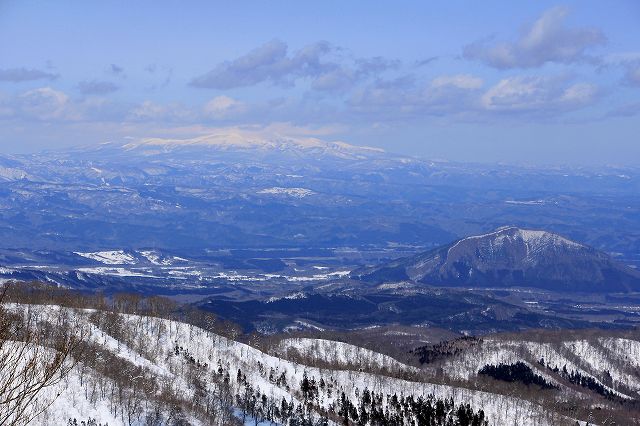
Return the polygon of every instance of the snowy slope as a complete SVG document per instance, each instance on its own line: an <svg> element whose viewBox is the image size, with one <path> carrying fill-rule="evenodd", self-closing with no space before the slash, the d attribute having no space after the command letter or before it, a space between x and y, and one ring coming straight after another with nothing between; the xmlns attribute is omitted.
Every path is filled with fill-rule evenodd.
<svg viewBox="0 0 640 426"><path fill-rule="evenodd" d="M93 260L97 261L104 264L111 265L136 264L135 258L130 254L122 250L114 250L112 251L88 252L76 252L77 255Z"/></svg>
<svg viewBox="0 0 640 426"><path fill-rule="evenodd" d="M116 339L95 323L95 312L88 310L67 310L72 316L91 330L89 339L116 355L150 371L174 391L188 399L193 395L183 354L187 354L213 374L220 365L230 373L241 369L255 388L277 401L282 399L298 401L301 395L300 384L305 373L309 377L332 385L333 393L321 392L317 399L320 407L329 408L343 391L354 399L358 392L367 389L385 394L424 396L432 394L442 398L453 398L456 403L467 402L475 409L483 409L493 425L511 424L517 418L520 425L562 424L565 419L550 413L535 404L513 397L444 385L409 381L362 372L313 368L264 353L248 345L231 340L190 325L169 320L133 315L117 314L118 327L126 331L124 341ZM91 401L86 400L87 389L80 386L78 377L71 375L54 407L39 419L39 424L46 425L54 415L58 419L69 417L94 417L113 425L126 424L117 414L105 415L105 398L96 397ZM335 359L344 361L351 354L364 357L372 357L371 361L398 367L398 363L382 355L351 346L328 341L314 341L310 339L289 343L301 348L316 346ZM234 393L241 392L242 388L231 373L231 385ZM274 377L286 377L286 385L276 383ZM60 309L56 307L35 307L42 311ZM176 348L180 348L180 356L176 356Z"/></svg>
<svg viewBox="0 0 640 426"><path fill-rule="evenodd" d="M566 365L567 372L576 372L592 378L606 389L625 399L637 398L640 387L640 378L637 374L637 369L640 364L640 341L618 338L599 338L595 344L583 339L568 339L564 341L548 342L524 340L520 341L490 338L485 340L480 345L444 361L441 367L450 378L472 380L484 365L512 364L521 360L529 365L537 374L542 376L552 384L559 385L558 376L551 373L547 367L563 369ZM609 386L603 378L607 373L611 376L612 382ZM540 366L539 360L544 360L545 366Z"/></svg>
<svg viewBox="0 0 640 426"><path fill-rule="evenodd" d="M392 372L417 372L417 368L403 364L389 356L382 354L360 347L346 343L323 339L301 338L292 338L282 340L276 348L276 353L286 357L287 354L300 356L311 361L320 361L338 366L342 368L370 370L384 370Z"/></svg>
<svg viewBox="0 0 640 426"><path fill-rule="evenodd" d="M285 195L297 198L303 198L315 194L315 192L309 189L305 188L291 188L275 187L270 188L266 188L259 191L258 190L258 194L283 195Z"/></svg>

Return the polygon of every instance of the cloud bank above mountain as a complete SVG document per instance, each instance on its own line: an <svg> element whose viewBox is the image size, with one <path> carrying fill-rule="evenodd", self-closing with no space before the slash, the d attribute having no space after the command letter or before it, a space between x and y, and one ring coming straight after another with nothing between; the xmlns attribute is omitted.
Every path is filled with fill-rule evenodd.
<svg viewBox="0 0 640 426"><path fill-rule="evenodd" d="M538 6L493 8L474 5L463 11L451 5L415 5L413 13L381 7L366 14L351 4L340 17L329 4L315 9L295 6L286 12L255 6L255 16L240 20L232 6L215 10L206 6L198 13L170 8L150 9L142 3L128 14L113 6L83 6L91 26L79 30L84 38L53 31L35 18L47 11L73 25L78 15L61 16L57 8L39 11L16 6L9 11L25 22L22 27L9 25L0 30L0 37L19 40L28 28L44 36L42 50L11 46L13 59L0 70L0 134L9 149L25 150L64 145L83 137L88 143L124 134L158 136L192 127L267 126L280 122L299 127L341 129L334 137L420 155L444 155L457 160L471 148L500 154L508 151L508 138L515 148L536 133L543 140L579 140L603 148L605 133L624 159L632 158L629 139L638 126L630 121L640 111L635 107L640 79L638 54L627 41L621 10L608 9L610 20L595 19L590 8L581 4L567 6L550 3ZM189 16L192 25L170 37L162 30L179 15ZM110 23L140 24L140 32L111 33ZM150 12L156 19L148 23L136 21L134 10ZM449 150L441 150L431 136L446 137ZM114 38L127 39L114 50ZM100 46L98 50L88 50L84 44ZM209 23L207 17L226 16ZM521 156L514 147L509 155ZM497 152L496 140L504 141Z"/></svg>

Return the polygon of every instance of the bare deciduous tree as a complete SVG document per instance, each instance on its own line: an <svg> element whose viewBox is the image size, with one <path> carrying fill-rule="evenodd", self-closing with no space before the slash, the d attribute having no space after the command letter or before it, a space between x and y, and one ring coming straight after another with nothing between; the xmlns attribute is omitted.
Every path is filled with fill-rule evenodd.
<svg viewBox="0 0 640 426"><path fill-rule="evenodd" d="M51 405L58 396L55 392L45 392L61 381L73 366L70 354L82 338L82 331L69 322L70 318L57 313L52 313L56 318L48 318L49 328L38 322L37 315L28 307L20 307L14 313L4 308L3 302L8 288L4 285L0 291L0 426L9 425L26 425Z"/></svg>

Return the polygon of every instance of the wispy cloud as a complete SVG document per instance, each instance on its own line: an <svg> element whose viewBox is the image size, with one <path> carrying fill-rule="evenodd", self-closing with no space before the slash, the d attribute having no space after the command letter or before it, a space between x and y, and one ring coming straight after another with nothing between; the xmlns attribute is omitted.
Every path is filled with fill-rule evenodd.
<svg viewBox="0 0 640 426"><path fill-rule="evenodd" d="M74 119L75 117L71 105L69 97L65 93L48 87L44 87L28 91L22 94L15 99L13 105L16 115L21 115L33 119L45 121L60 119Z"/></svg>
<svg viewBox="0 0 640 426"><path fill-rule="evenodd" d="M78 84L78 88L80 92L86 95L102 95L111 93L117 91L119 88L119 86L111 82L107 81L92 80L90 81L83 81Z"/></svg>
<svg viewBox="0 0 640 426"><path fill-rule="evenodd" d="M626 65L626 70L624 79L627 84L631 86L640 87L640 61L635 61Z"/></svg>
<svg viewBox="0 0 640 426"><path fill-rule="evenodd" d="M616 107L605 114L603 118L614 117L632 117L640 114L640 102L630 102L632 103L627 103Z"/></svg>
<svg viewBox="0 0 640 426"><path fill-rule="evenodd" d="M309 78L313 89L324 91L331 91L348 88L357 82L398 66L399 62L380 57L352 59L349 64L345 64L337 57L341 49L323 40L310 44L295 52L289 52L288 45L280 40L272 40L233 60L221 63L208 72L191 80L190 84L195 87L224 90L242 87L247 87L266 82L285 87L293 86L298 79Z"/></svg>
<svg viewBox="0 0 640 426"><path fill-rule="evenodd" d="M156 80L146 89L151 90L155 90L163 88L170 84L173 76L173 68L166 66L153 63L145 67L145 71L150 75L152 80Z"/></svg>
<svg viewBox="0 0 640 426"><path fill-rule="evenodd" d="M365 88L356 90L349 100L349 106L355 113L365 114L378 121L419 118L419 117L448 115L455 116L473 110L484 83L481 78L467 74L458 74L439 76L426 83L418 83L414 77L409 75L391 80L379 80Z"/></svg>
<svg viewBox="0 0 640 426"><path fill-rule="evenodd" d="M515 41L502 42L488 41L482 41L473 43L464 47L463 52L464 58L481 61L492 67L501 69L518 68L535 68L550 62L560 63L589 62L597 61L595 57L588 54L589 49L605 43L607 39L598 28L567 28L564 23L569 11L567 7L556 7L547 11L531 25L527 27Z"/></svg>
<svg viewBox="0 0 640 426"><path fill-rule="evenodd" d="M331 46L325 42L320 42L307 46L292 55L288 55L288 45L280 40L273 40L231 61L223 62L210 71L192 80L191 85L196 87L218 89L227 89L250 86L267 81L276 84L291 84L292 80L302 76L317 75L326 70L321 61L322 57L331 51Z"/></svg>
<svg viewBox="0 0 640 426"><path fill-rule="evenodd" d="M0 69L0 81L4 81L17 83L26 81L45 80L54 80L58 78L58 75L50 72L40 70L21 67L22 68L14 68Z"/></svg>
<svg viewBox="0 0 640 426"><path fill-rule="evenodd" d="M598 94L598 90L595 85L584 83L568 84L565 78L555 78L535 76L518 76L503 79L486 91L481 99L483 107L488 111L507 112L532 112L546 115L579 108L586 106L592 103Z"/></svg>
<svg viewBox="0 0 640 426"><path fill-rule="evenodd" d="M192 123L197 116L193 109L177 102L167 103L160 103L147 100L132 108L128 113L125 119L126 121L143 122L147 121L152 122L162 121L178 123Z"/></svg>
<svg viewBox="0 0 640 426"><path fill-rule="evenodd" d="M245 103L230 97L222 95L214 98L204 105L203 110L205 116L218 120L222 120L236 118L247 112L248 108Z"/></svg>
<svg viewBox="0 0 640 426"><path fill-rule="evenodd" d="M435 56L434 56L419 60L416 60L414 64L416 67L420 67L429 65L433 63L439 59L439 57Z"/></svg>
<svg viewBox="0 0 640 426"><path fill-rule="evenodd" d="M107 70L109 73L115 75L120 76L124 74L124 68L116 64L112 64L114 63L110 64Z"/></svg>
<svg viewBox="0 0 640 426"><path fill-rule="evenodd" d="M545 77L537 76L514 76L502 79L487 87L483 78L469 74L455 74L436 77L425 83L419 83L410 78L387 81L379 81L365 88L355 91L348 104L351 111L373 121L398 121L436 117L448 118L453 121L494 121L498 119L522 120L543 119L560 119L566 114L595 104L601 93L597 86L584 82L577 82L566 76Z"/></svg>
<svg viewBox="0 0 640 426"><path fill-rule="evenodd" d="M124 103L112 102L103 97L93 96L75 98L61 90L50 87L40 87L9 96L0 99L0 118L5 119L9 118L27 122L45 122L72 123L81 121L92 122L121 121L125 119L131 106Z"/></svg>

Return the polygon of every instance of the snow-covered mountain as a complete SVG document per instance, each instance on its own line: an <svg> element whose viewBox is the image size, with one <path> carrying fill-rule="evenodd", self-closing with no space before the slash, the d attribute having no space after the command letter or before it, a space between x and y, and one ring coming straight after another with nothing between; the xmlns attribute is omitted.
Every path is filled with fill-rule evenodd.
<svg viewBox="0 0 640 426"><path fill-rule="evenodd" d="M183 152L193 149L208 149L224 151L249 150L254 153L262 151L283 152L294 152L312 154L324 154L347 159L362 159L372 156L379 156L385 152L377 148L356 146L339 141L327 141L313 137L297 137L279 134L235 129L235 130L202 135L197 137L181 139L157 138L149 138L133 139L122 146L123 150L141 153L148 155L154 155L162 153L174 153Z"/></svg>
<svg viewBox="0 0 640 426"><path fill-rule="evenodd" d="M534 287L560 291L608 292L640 290L640 273L614 261L606 254L553 233L539 230L530 230L513 227L503 227L493 232L464 238L438 249L373 268L356 271L352 276L366 280L381 281L392 279L406 279L434 285L479 287Z"/></svg>

